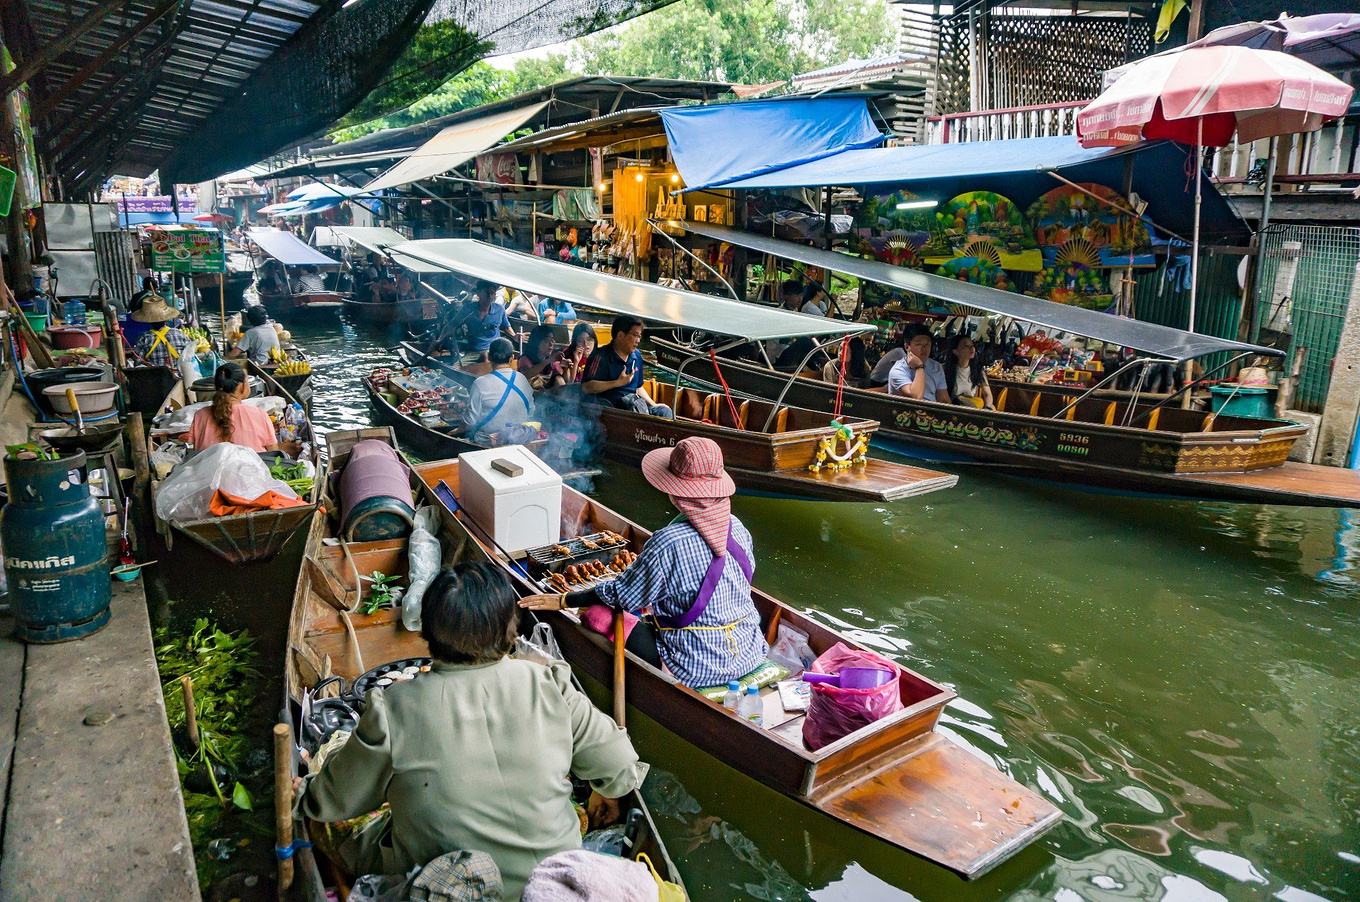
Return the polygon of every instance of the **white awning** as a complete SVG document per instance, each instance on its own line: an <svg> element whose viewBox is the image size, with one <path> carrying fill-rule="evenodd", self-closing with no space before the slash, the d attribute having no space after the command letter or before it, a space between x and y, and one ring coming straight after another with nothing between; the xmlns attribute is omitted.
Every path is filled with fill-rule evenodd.
<svg viewBox="0 0 1360 902"><path fill-rule="evenodd" d="M407 242L409 239L396 230L386 227L329 226L315 228L312 238L313 243L317 246L356 246L365 250L386 255L389 247ZM445 272L446 268L411 259L401 262L404 267L413 272L424 274Z"/></svg>
<svg viewBox="0 0 1360 902"><path fill-rule="evenodd" d="M808 315L767 306L670 288L556 262L471 239L429 239L389 247L388 253L400 262L418 260L476 279L619 314L630 314L650 322L696 329L755 341L776 338L827 336L873 331L870 325Z"/></svg>
<svg viewBox="0 0 1360 902"><path fill-rule="evenodd" d="M245 235L248 240L258 246L263 253L288 266L314 265L323 268L337 268L340 264L316 250L290 233L270 228L250 229Z"/></svg>
<svg viewBox="0 0 1360 902"><path fill-rule="evenodd" d="M521 127L548 105L547 101L448 126L420 147L365 186L364 193L396 187L429 178L447 172L472 159Z"/></svg>

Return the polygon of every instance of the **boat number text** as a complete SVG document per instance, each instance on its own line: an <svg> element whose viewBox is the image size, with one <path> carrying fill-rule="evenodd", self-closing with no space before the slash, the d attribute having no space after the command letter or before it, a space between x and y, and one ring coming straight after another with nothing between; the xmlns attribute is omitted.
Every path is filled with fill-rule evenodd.
<svg viewBox="0 0 1360 902"><path fill-rule="evenodd" d="M1089 452L1089 436L1085 435L1068 433L1060 433L1057 451L1078 456L1086 456Z"/></svg>

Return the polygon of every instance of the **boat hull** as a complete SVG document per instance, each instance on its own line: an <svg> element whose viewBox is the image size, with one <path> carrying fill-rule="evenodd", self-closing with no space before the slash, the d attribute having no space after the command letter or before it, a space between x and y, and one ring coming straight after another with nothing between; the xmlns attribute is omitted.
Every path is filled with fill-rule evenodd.
<svg viewBox="0 0 1360 902"><path fill-rule="evenodd" d="M348 318L376 325L416 324L434 320L436 314L433 303L420 300L381 302L362 301L351 298L343 298L343 312Z"/></svg>
<svg viewBox="0 0 1360 902"><path fill-rule="evenodd" d="M343 294L328 292L295 293L286 295L259 293L259 300L272 317L281 319L289 316L331 314L338 312L343 306Z"/></svg>
<svg viewBox="0 0 1360 902"><path fill-rule="evenodd" d="M880 420L877 439L904 444L926 452L920 456L932 461L929 452L987 462L1000 470L1022 475L1103 486L1122 490L1232 501L1337 506L1333 498L1270 488L1296 440L1306 433L1307 427L1282 421L1262 421L1162 408L1152 430L1119 425L1127 411L1127 402L1102 398L1083 400L1081 411L1102 415L1099 422L1053 418L1071 398L1054 390L1008 391L1007 410L995 411L909 399L880 392L846 388L843 410L848 415ZM721 373L734 390L756 397L776 399L788 384L786 402L816 410L830 410L837 386L802 376L789 383L789 375L740 361L723 360ZM673 370L693 355L669 341L656 343L659 364ZM718 382L709 359L703 356L685 364L684 375L707 382ZM1168 421L1211 426L1210 431L1169 431ZM1226 479L1227 474L1242 474L1242 478ZM1012 412L1014 407L1024 407L1025 413Z"/></svg>
<svg viewBox="0 0 1360 902"><path fill-rule="evenodd" d="M767 786L851 826L970 878L979 876L1021 849L1062 819L1056 807L934 731L942 710L956 693L904 668L900 680L904 709L816 751L807 750L801 739L801 717L795 716L767 729L752 725L630 653L625 653L627 701L681 738ZM543 612L566 658L577 668L607 686L613 683L614 655L610 640L586 629L571 612ZM639 550L651 533L569 489L563 489L563 523L575 523L578 534L609 528L629 538L631 547ZM755 588L751 596L769 632L781 621L807 633L814 652L820 653L838 642L857 644ZM488 559L500 564L525 595L544 591L505 563L461 514L451 517ZM445 483L457 494L458 462L442 461L416 467L427 487Z"/></svg>

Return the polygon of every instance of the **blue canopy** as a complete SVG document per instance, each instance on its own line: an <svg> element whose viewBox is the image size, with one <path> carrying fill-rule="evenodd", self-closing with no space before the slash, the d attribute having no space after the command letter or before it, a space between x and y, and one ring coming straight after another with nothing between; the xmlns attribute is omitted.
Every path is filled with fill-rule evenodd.
<svg viewBox="0 0 1360 902"><path fill-rule="evenodd" d="M671 154L688 189L728 186L730 182L814 161L854 149L877 147L885 138L874 125L863 97L820 97L779 99L714 105L664 108L659 110L667 135Z"/></svg>
<svg viewBox="0 0 1360 902"><path fill-rule="evenodd" d="M1049 173L1058 173L1072 182L1092 182L1122 191L1126 161L1132 164L1133 190L1148 203L1147 215L1160 225L1188 238L1193 228L1193 181L1186 174L1193 153L1189 149L1168 141L1146 143L1126 148L1082 148L1073 136L1059 136L996 141L851 150L813 161L725 183L724 188L762 189L834 186L862 188L867 194L884 194L903 188L942 203L964 191L983 190L998 192L1025 208L1044 193L1061 184ZM1244 237L1246 229L1216 189L1203 192L1202 229L1207 239L1216 240Z"/></svg>

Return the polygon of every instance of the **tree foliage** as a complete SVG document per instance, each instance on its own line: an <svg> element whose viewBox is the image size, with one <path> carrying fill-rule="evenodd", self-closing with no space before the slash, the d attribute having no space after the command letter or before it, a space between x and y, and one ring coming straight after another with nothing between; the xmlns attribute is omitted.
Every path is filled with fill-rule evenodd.
<svg viewBox="0 0 1360 902"><path fill-rule="evenodd" d="M655 77L761 84L786 80L799 73L853 59L887 52L892 46L892 29L885 0L682 0L614 28L571 43L566 52L519 60L512 70L498 69L480 61L467 67L469 49L478 47L471 37L446 23L424 27L394 68L395 74L341 122L332 140L345 141L384 128L401 127L543 87L581 74ZM404 108L379 118L379 113L396 107Z"/></svg>

